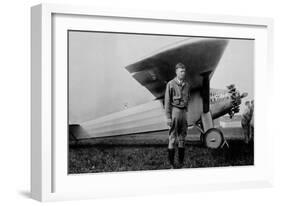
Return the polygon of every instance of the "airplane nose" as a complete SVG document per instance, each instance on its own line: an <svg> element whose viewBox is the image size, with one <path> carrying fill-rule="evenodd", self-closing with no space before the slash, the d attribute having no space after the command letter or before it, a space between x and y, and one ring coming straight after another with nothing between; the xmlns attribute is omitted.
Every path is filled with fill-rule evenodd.
<svg viewBox="0 0 281 206"><path fill-rule="evenodd" d="M240 93L236 88L234 84L230 84L232 85L227 86L228 92L230 94L232 107L231 108L230 112L229 113L231 117L236 113L238 113L240 110L241 99L247 96L249 94L247 93L242 93L240 96Z"/></svg>

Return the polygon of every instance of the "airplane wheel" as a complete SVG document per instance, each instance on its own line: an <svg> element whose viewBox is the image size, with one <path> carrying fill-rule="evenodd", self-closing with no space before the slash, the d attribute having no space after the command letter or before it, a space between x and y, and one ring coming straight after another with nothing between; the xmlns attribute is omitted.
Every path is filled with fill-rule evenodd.
<svg viewBox="0 0 281 206"><path fill-rule="evenodd" d="M223 134L220 129L214 128L210 128L212 129L206 130L208 131L204 133L203 137L203 141L206 147L213 149L215 149L219 148L222 144L224 139Z"/></svg>

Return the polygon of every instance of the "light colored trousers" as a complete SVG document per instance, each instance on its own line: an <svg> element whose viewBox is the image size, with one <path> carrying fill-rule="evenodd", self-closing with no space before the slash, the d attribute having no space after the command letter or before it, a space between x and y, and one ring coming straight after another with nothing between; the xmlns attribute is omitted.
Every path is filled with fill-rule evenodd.
<svg viewBox="0 0 281 206"><path fill-rule="evenodd" d="M175 147L177 144L179 148L183 148L184 147L185 139L187 132L188 125L187 120L187 110L185 109L181 109L173 106L172 109L172 119L171 126L169 130L169 139L168 148L171 149L175 148Z"/></svg>

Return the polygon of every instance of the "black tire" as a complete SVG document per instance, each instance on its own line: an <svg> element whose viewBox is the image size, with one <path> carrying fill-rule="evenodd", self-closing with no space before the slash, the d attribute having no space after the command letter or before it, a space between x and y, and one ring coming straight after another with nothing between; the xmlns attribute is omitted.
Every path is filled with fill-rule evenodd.
<svg viewBox="0 0 281 206"><path fill-rule="evenodd" d="M222 145L224 141L224 137L222 131L216 128L210 128L210 129L206 131L203 135L203 142L206 147L213 149L218 149Z"/></svg>

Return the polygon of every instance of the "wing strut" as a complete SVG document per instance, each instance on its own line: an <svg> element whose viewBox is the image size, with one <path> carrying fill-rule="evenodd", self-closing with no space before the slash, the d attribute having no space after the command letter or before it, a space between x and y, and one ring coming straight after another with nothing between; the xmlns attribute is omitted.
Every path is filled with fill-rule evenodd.
<svg viewBox="0 0 281 206"><path fill-rule="evenodd" d="M201 95L202 93L203 107L203 111L204 113L208 113L210 109L210 80L209 75L210 77L211 71L207 71L209 72L205 72L200 75L203 77L202 91Z"/></svg>
<svg viewBox="0 0 281 206"><path fill-rule="evenodd" d="M209 107L210 101L210 78L209 78L211 73L210 71L206 71L208 72L201 73L201 75L203 79L202 84L201 95L203 103L203 113L201 114L201 118L202 126L205 133L208 129L209 129L214 127L213 122L212 116L210 112L210 105Z"/></svg>
<svg viewBox="0 0 281 206"><path fill-rule="evenodd" d="M202 136L203 141L206 146L210 148L214 148L223 147L224 145L228 146L228 144L223 135L222 131L216 128L214 128L214 124L212 116L210 110L210 76L211 72L203 72L205 73L201 73L202 79L203 77L201 95L203 103L203 113L201 114L201 118L202 128L204 132Z"/></svg>

